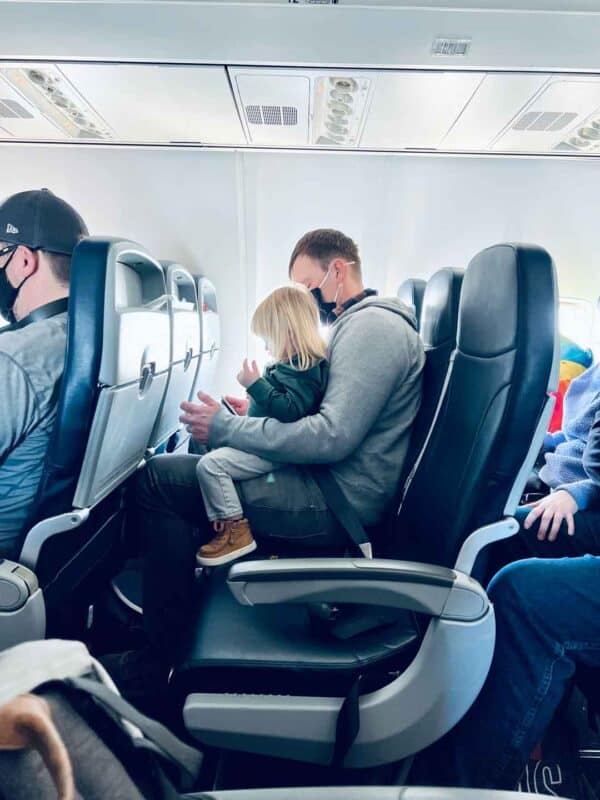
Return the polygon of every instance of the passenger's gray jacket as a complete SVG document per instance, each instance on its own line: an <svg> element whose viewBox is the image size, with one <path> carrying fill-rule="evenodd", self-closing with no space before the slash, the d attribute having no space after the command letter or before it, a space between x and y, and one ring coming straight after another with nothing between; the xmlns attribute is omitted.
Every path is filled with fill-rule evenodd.
<svg viewBox="0 0 600 800"><path fill-rule="evenodd" d="M17 557L17 543L33 508L56 415L60 382L63 373L66 345L67 311L53 317L35 322L24 328L0 333L0 398L2 405L0 412L0 556Z"/></svg>
<svg viewBox="0 0 600 800"><path fill-rule="evenodd" d="M396 489L408 446L411 426L420 405L424 354L423 347L416 330L414 314L396 298L368 297L344 312L332 327L328 356L330 364L329 382L319 412L292 423L283 423L271 418L236 417L224 411L216 412L211 426L209 443L211 447L229 446L278 462L296 464L329 463L342 491L365 525L374 524L379 520Z"/></svg>

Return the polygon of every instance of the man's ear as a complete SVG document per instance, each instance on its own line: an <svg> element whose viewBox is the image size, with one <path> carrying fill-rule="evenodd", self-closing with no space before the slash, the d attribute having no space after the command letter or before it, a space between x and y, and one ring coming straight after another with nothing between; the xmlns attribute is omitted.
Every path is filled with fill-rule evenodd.
<svg viewBox="0 0 600 800"><path fill-rule="evenodd" d="M31 276L37 271L39 264L39 253L21 244L17 249L16 255L17 257L17 269L21 278L23 280Z"/></svg>
<svg viewBox="0 0 600 800"><path fill-rule="evenodd" d="M335 272L336 278L336 283L343 283L346 277L348 266L345 260L341 258L338 258L334 260L332 265Z"/></svg>

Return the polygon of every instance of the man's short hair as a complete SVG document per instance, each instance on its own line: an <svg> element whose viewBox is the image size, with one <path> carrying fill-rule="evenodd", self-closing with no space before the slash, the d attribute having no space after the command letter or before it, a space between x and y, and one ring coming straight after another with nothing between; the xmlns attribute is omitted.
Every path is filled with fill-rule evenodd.
<svg viewBox="0 0 600 800"><path fill-rule="evenodd" d="M42 251L48 263L51 272L55 279L61 284L68 287L70 281L71 263L71 256L67 255L45 251Z"/></svg>
<svg viewBox="0 0 600 800"><path fill-rule="evenodd" d="M304 255L318 261L324 270L333 259L342 258L349 262L354 262L353 267L355 274L361 276L361 262L357 245L350 237L335 229L316 229L305 234L297 243L292 253L289 264L289 274L291 275L293 264L299 256Z"/></svg>

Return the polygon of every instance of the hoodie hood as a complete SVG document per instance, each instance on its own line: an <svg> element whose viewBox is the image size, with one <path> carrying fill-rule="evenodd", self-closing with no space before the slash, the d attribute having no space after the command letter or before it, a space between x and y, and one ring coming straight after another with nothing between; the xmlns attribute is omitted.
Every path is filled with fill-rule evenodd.
<svg viewBox="0 0 600 800"><path fill-rule="evenodd" d="M380 297L376 296L370 296L353 305L341 314L339 318L333 323L332 328L337 329L343 325L352 315L369 308L380 308L385 309L399 315L416 331L417 326L415 313L404 303L396 297Z"/></svg>

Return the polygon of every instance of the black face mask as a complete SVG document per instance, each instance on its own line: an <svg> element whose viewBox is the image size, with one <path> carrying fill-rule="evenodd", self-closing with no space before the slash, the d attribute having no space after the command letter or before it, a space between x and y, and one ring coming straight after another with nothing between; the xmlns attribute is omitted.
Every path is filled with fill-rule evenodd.
<svg viewBox="0 0 600 800"><path fill-rule="evenodd" d="M0 315L6 319L11 324L17 322L13 312L13 307L16 301L19 291L21 287L13 287L8 278L7 269L16 251L16 245L9 258L4 266L0 271Z"/></svg>
<svg viewBox="0 0 600 800"><path fill-rule="evenodd" d="M333 323L337 318L334 312L337 306L337 302L328 302L323 300L322 293L320 288L315 288L310 290L317 303L320 321L324 326Z"/></svg>

